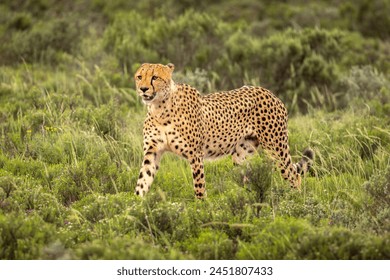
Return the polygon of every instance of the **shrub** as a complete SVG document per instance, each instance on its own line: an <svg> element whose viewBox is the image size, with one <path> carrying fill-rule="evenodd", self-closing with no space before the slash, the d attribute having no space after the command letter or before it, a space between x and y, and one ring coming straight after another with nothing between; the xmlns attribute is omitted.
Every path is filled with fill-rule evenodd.
<svg viewBox="0 0 390 280"><path fill-rule="evenodd" d="M189 253L196 259L207 259L211 260L222 259L234 259L234 246L233 241L229 239L226 233L216 230L212 230L209 229L201 231L198 237L186 240L182 245L183 250Z"/></svg>
<svg viewBox="0 0 390 280"><path fill-rule="evenodd" d="M132 73L139 64L143 62L173 62L179 70L186 67L194 69L203 65L209 68L217 57L225 35L227 27L215 17L204 14L189 11L172 21L164 17L150 18L146 18L136 12L121 14L117 15L112 25L107 28L104 35L104 43L106 50L114 53L122 66ZM138 23L142 21L142 26Z"/></svg>
<svg viewBox="0 0 390 280"><path fill-rule="evenodd" d="M8 29L12 29L22 31L26 30L31 28L33 23L32 24L32 20L33 22L31 14L26 12L21 12L23 13L17 13L12 17L8 23Z"/></svg>
<svg viewBox="0 0 390 280"><path fill-rule="evenodd" d="M18 215L14 214L4 215L0 212L0 259L36 259L40 258L43 246L55 240L55 226L45 223L39 216L35 215L27 216L29 215Z"/></svg>
<svg viewBox="0 0 390 280"><path fill-rule="evenodd" d="M390 34L390 20L388 16L386 11L390 10L390 1L386 0L376 0L372 1L366 0L360 0L358 1L347 1L340 6L340 15L348 20L348 27L354 30L360 31L363 35L368 36L373 36L385 39L389 38Z"/></svg>
<svg viewBox="0 0 390 280"><path fill-rule="evenodd" d="M270 190L272 185L273 163L269 160L264 158L268 157L264 153L261 157L257 155L250 159L248 161L244 166L238 168L236 172L236 180L238 184L246 186L249 190L255 194L255 202L260 203L267 202Z"/></svg>
<svg viewBox="0 0 390 280"><path fill-rule="evenodd" d="M352 232L346 229L338 228L315 229L301 220L287 219L279 219L274 222L267 225L259 229L258 233L253 235L251 243L244 242L240 242L237 257L240 259L327 259L331 260L344 259L387 259L390 254L389 245L388 247L389 240L387 236L379 237Z"/></svg>
<svg viewBox="0 0 390 280"><path fill-rule="evenodd" d="M364 187L368 194L365 204L366 210L370 215L368 219L363 222L370 224L374 231L381 233L386 233L390 232L390 213L389 209L390 201L390 165L385 170L378 172L372 176L369 181L365 183Z"/></svg>
<svg viewBox="0 0 390 280"><path fill-rule="evenodd" d="M17 181L14 177L8 175L4 175L1 173L0 172L1 177L0 178L0 187L2 190L4 195L1 196L0 199L3 199L2 200L9 197L12 192L16 189Z"/></svg>
<svg viewBox="0 0 390 280"><path fill-rule="evenodd" d="M248 25L242 24L238 28L210 15L190 11L169 22L164 16L151 20L142 18L143 26L138 25L141 15L136 13L120 14L106 30L104 42L106 50L112 52L127 71L132 72L143 62L173 62L178 70L201 68L212 83L195 84L200 90L229 89L239 87L244 83L260 84L274 91L288 106L291 112L306 112L309 107L321 107L333 110L339 107L337 91L341 74L352 65L359 65L371 63L387 71L383 59L383 49L371 40L366 40L357 34L339 30L311 29L296 30L288 29L265 38L253 36Z"/></svg>
<svg viewBox="0 0 390 280"><path fill-rule="evenodd" d="M92 194L87 196L80 200L72 204L72 208L78 211L82 216L86 220L94 223L99 221L103 219L109 219L114 217L118 214L122 213L127 206L137 203L137 201L134 201L136 197L131 195L127 193L119 193L121 194L109 195L109 194L104 196Z"/></svg>
<svg viewBox="0 0 390 280"><path fill-rule="evenodd" d="M12 37L3 45L1 49L7 62L11 64L23 61L30 62L43 62L51 64L56 64L60 59L61 53L67 53L69 54L76 50L79 42L79 33L76 24L64 18L60 18L45 22L39 22L33 25L31 29L21 31L12 33Z"/></svg>
<svg viewBox="0 0 390 280"><path fill-rule="evenodd" d="M319 225L322 221L328 217L328 213L327 208L323 206L324 202L318 201L312 197L306 197L304 201L299 201L297 196L293 198L291 197L287 197L280 202L277 207L278 214L281 216L284 216L300 218L304 218L314 224Z"/></svg>
<svg viewBox="0 0 390 280"><path fill-rule="evenodd" d="M322 231L318 231L313 234L304 235L300 240L296 247L296 252L294 252L298 259L328 259L332 260L371 259L377 260L380 259L386 259L390 256L389 243L388 238L384 237L383 239L373 236L369 236L358 233L354 233L343 229L336 229Z"/></svg>
<svg viewBox="0 0 390 280"><path fill-rule="evenodd" d="M383 104L387 104L390 103L390 92L386 89L390 88L390 81L381 73L377 71L374 67L369 65L365 66L359 67L356 66L352 67L347 74L340 79L340 90L344 92L343 96L339 99L339 104L343 104L340 106L345 106L353 102L368 102L373 100L377 100Z"/></svg>
<svg viewBox="0 0 390 280"><path fill-rule="evenodd" d="M75 257L84 260L95 260L99 259L110 260L142 260L185 259L186 257L182 254L172 249L165 251L164 253L162 248L149 242L139 235L133 237L129 236L117 237L107 240L95 240L91 242L88 242L80 246L75 252Z"/></svg>

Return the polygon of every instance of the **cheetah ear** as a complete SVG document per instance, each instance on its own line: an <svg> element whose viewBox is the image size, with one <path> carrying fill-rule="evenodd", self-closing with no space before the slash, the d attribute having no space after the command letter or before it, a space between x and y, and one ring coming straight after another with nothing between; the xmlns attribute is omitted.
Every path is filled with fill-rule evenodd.
<svg viewBox="0 0 390 280"><path fill-rule="evenodd" d="M171 70L171 72L173 72L175 67L174 64L170 63L169 62L166 66L170 68Z"/></svg>

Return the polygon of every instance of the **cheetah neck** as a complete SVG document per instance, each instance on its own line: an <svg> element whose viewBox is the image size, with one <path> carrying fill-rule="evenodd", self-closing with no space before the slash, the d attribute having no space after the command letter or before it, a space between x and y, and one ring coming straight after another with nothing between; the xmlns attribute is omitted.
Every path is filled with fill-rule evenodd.
<svg viewBox="0 0 390 280"><path fill-rule="evenodd" d="M174 82L172 81L171 85L171 89L169 93L166 94L162 100L158 100L157 102L154 102L148 106L148 115L152 117L159 121L163 122L169 118L170 118L170 113L172 105L171 95L172 96L174 95L177 90L177 88Z"/></svg>

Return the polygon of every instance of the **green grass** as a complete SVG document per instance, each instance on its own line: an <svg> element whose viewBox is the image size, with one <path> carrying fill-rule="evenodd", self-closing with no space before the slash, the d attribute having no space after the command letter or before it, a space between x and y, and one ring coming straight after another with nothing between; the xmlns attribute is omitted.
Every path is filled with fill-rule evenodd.
<svg viewBox="0 0 390 280"><path fill-rule="evenodd" d="M120 90L105 84L96 87L98 94L110 96L104 105L85 96L84 80L59 72L55 74L68 82L58 83L56 89L30 87L29 76L33 75L37 85L49 83L45 77L37 78L38 73L20 70L16 72L3 67L1 115L8 120L1 123L0 179L0 258L5 259L75 258L88 259L173 259L180 258L205 259L384 259L389 257L389 195L388 190L390 167L390 124L367 109L356 113L353 109L331 113L316 111L304 116L291 117L289 124L291 149L295 160L306 145L312 147L317 155L311 174L304 178L301 192L289 189L270 160L261 152L241 166L234 166L230 158L209 162L205 166L208 196L205 201L198 201L193 197L191 173L187 162L173 155L165 154L150 194L144 199L137 198L133 193L142 157L142 122L145 112L140 105L120 110L113 104ZM30 94L32 99L22 99Z"/></svg>
<svg viewBox="0 0 390 280"><path fill-rule="evenodd" d="M242 5L238 2L186 1L186 5L169 0L160 8L151 0L147 4L129 1L77 1L74 7L55 1L25 1L19 6L7 1L0 5L0 62L0 259L390 259L390 91L388 51L388 24L386 10L389 0L335 2L331 8L325 0L308 6L306 1L286 1L282 4L248 0ZM175 80L188 82L205 92L250 83L270 87L286 104L289 110L289 143L294 160L298 161L304 148L311 147L316 155L312 171L303 178L301 191L290 189L268 157L261 151L241 166L234 166L230 157L205 164L207 199L200 201L194 199L190 167L187 162L171 154L165 154L151 190L143 200L133 194L142 160L142 126L146 110L135 93L132 74L142 62L176 63ZM138 18L142 18L146 24L139 26Z"/></svg>

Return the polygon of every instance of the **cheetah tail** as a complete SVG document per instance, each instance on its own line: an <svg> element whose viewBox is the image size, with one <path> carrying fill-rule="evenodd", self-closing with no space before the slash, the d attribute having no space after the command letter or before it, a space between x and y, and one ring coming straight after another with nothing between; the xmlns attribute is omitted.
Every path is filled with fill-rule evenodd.
<svg viewBox="0 0 390 280"><path fill-rule="evenodd" d="M314 158L314 151L309 148L307 148L303 151L303 155L301 160L297 163L296 164L297 172L302 175L308 172L313 164Z"/></svg>

